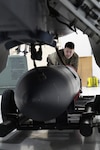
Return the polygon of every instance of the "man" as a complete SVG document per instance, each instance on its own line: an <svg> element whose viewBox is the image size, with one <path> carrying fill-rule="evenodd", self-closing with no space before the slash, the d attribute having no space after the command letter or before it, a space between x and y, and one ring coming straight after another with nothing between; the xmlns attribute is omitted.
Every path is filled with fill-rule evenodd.
<svg viewBox="0 0 100 150"><path fill-rule="evenodd" d="M67 42L65 45L64 49L59 50L59 51L48 55L47 59L48 65L47 63L48 66L53 65L61 65L62 64L66 66L68 66L66 65L72 66L77 72L78 66L79 57L77 53L75 53L74 48L75 47L73 42Z"/></svg>
<svg viewBox="0 0 100 150"><path fill-rule="evenodd" d="M72 66L77 72L78 66L79 57L78 54L75 53L74 48L75 48L74 43L70 42L67 42L65 45L64 49L58 50L57 51L53 53L48 55L47 60L48 63L47 64L48 66L53 65L59 65ZM67 114L67 111L65 111L65 112L61 114L61 115L56 118L56 123L68 122L67 121L67 116L66 118ZM73 100L70 106L69 105L68 111L71 111L69 112L73 111L74 107L74 102Z"/></svg>

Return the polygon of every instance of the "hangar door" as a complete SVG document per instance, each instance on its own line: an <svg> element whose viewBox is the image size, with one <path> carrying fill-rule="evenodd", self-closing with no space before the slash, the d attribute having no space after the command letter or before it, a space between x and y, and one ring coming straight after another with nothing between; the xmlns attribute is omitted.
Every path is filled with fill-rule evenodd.
<svg viewBox="0 0 100 150"><path fill-rule="evenodd" d="M87 86L87 78L92 76L92 56L87 56L89 57L80 57L79 60L78 73L80 77L82 80L82 86Z"/></svg>

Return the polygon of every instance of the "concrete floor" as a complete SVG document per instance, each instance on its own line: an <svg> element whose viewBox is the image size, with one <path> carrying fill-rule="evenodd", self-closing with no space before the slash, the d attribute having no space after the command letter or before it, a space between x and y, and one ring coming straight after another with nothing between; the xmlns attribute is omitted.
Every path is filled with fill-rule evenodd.
<svg viewBox="0 0 100 150"><path fill-rule="evenodd" d="M4 138L0 138L0 150L100 150L100 135L98 132L97 128L94 128L92 136L88 137L83 137L78 130L58 130L52 131L54 130L48 131L50 130L34 131L17 131L15 130ZM100 89L99 87L97 88L83 88L83 95L93 95L98 94L100 93Z"/></svg>
<svg viewBox="0 0 100 150"><path fill-rule="evenodd" d="M56 131L33 131L35 132L23 131L24 132L15 131L12 133L3 138L0 138L0 150L67 150L100 150L100 134L96 131L98 130L94 129L94 132L91 137L88 137L86 138L80 135L79 131L70 130Z"/></svg>

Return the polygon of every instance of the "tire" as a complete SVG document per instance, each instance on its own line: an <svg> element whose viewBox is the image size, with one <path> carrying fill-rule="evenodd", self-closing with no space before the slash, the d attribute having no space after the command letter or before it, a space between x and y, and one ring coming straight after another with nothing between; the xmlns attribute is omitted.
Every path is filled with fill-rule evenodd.
<svg viewBox="0 0 100 150"><path fill-rule="evenodd" d="M10 89L8 89L4 91L2 95L1 102L1 113L2 119L3 121L7 121L8 119L8 118L7 114L10 113L16 113L17 112L17 108L14 100L14 91Z"/></svg>
<svg viewBox="0 0 100 150"><path fill-rule="evenodd" d="M100 95L96 95L96 97L94 103L94 110L96 113L100 113Z"/></svg>

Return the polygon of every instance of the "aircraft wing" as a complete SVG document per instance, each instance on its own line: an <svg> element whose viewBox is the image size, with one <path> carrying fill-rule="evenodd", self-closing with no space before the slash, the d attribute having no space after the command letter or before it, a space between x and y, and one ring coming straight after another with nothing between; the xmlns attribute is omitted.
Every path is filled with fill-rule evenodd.
<svg viewBox="0 0 100 150"><path fill-rule="evenodd" d="M69 22L68 26L74 30L72 31L76 31L75 29L77 28L81 30L83 33L88 35L90 41L91 47L92 45L93 54L95 58L97 65L100 66L100 34L100 0L88 0L90 1L84 0L59 0L59 2L55 5L53 1L52 3L52 7L62 15Z"/></svg>

